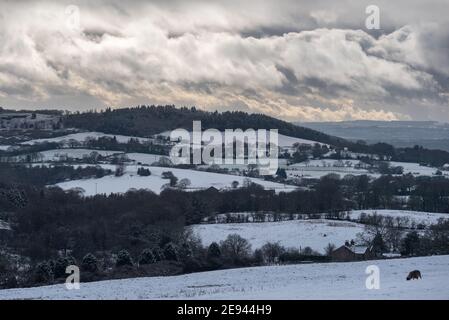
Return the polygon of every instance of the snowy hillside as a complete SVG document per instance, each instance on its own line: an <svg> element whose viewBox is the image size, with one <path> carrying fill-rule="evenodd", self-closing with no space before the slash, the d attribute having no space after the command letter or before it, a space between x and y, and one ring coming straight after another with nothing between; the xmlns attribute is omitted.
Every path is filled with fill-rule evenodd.
<svg viewBox="0 0 449 320"><path fill-rule="evenodd" d="M169 160L169 156L165 156L153 154L137 153L126 153L127 158L132 161L145 165L150 165L154 163L159 161L161 157L165 157L168 161Z"/></svg>
<svg viewBox="0 0 449 320"><path fill-rule="evenodd" d="M324 249L328 243L334 243L337 247L344 244L346 240L356 239L357 233L363 232L363 225L344 221L335 221L320 219L316 220L296 220L277 222L255 223L238 223L216 224L202 224L192 226L193 232L197 234L202 241L203 245L208 245L213 242L219 242L226 239L229 234L237 233L248 240L251 244L253 249L259 248L267 242L277 242L286 247L303 248L307 246L320 253L324 253Z"/></svg>
<svg viewBox="0 0 449 320"><path fill-rule="evenodd" d="M138 166L128 166L124 175L120 177L108 176L98 179L93 179L75 180L61 183L57 185L65 190L75 188L84 188L86 196L95 195L95 189L99 193L103 193L107 194L114 193L123 193L131 189L149 189L156 193L160 193L162 186L170 182L166 179L162 179L162 172L171 171L179 180L187 178L191 181L191 185L186 190L197 190L212 187L219 189L230 189L233 181L238 181L242 187L245 177L239 176L197 171L192 170L158 167L147 167L151 172L151 176L146 177L138 176L137 173ZM295 190L295 187L291 186L255 178L250 178L250 180L263 186L268 189L272 189L278 192L284 191L286 192Z"/></svg>
<svg viewBox="0 0 449 320"><path fill-rule="evenodd" d="M369 172L368 170L358 167L360 160L347 160L341 161L329 159L324 159L320 160L312 160L304 162L297 163L289 165L286 170L287 176L293 178L311 178L318 179L326 175L331 174L337 174L342 177L346 175L368 175L375 178L380 176L380 174Z"/></svg>
<svg viewBox="0 0 449 320"><path fill-rule="evenodd" d="M390 162L390 166L396 167L397 166L403 167L403 174L407 174L410 173L414 175L415 176L421 175L426 176L430 176L435 175L438 169L434 167L421 166L417 163L399 162Z"/></svg>
<svg viewBox="0 0 449 320"><path fill-rule="evenodd" d="M296 143L310 145L314 145L316 144L325 145L322 143L310 140L293 137L280 134L278 134L278 146L281 147L290 147L294 145ZM157 135L157 136L170 137L171 131L166 131ZM267 133L267 138L269 138L268 131ZM223 137L224 136L224 132L222 132ZM189 135L192 135L191 131ZM269 141L269 139L266 140Z"/></svg>
<svg viewBox="0 0 449 320"><path fill-rule="evenodd" d="M391 217L395 218L398 217L407 218L410 224L413 223L417 225L420 224L428 226L429 225L437 223L439 219L449 219L449 214L442 213L422 212L416 211L394 210L387 210L377 209L375 210L355 210L350 212L350 218L355 220L359 218L362 213L366 213L368 215L372 215L375 213L382 216Z"/></svg>
<svg viewBox="0 0 449 320"><path fill-rule="evenodd" d="M80 142L84 142L88 138L97 139L101 137L111 137L111 138L115 137L119 143L126 143L132 138L137 139L141 142L147 141L151 140L147 138L135 137L131 136L119 135L107 134L99 132L83 132L79 133L75 133L53 138L43 139L39 139L31 140L21 143L24 144L35 144L49 142L47 143L54 142L59 143L63 142L68 143L71 139Z"/></svg>
<svg viewBox="0 0 449 320"><path fill-rule="evenodd" d="M0 145L0 151L4 151L8 150L11 146L9 145Z"/></svg>
<svg viewBox="0 0 449 320"><path fill-rule="evenodd" d="M196 273L178 276L129 279L86 283L82 283L80 290L67 290L63 284L36 288L0 290L0 299L340 299L449 299L449 256L430 256L415 258L342 263L310 264L245 268ZM377 265L380 271L380 289L368 290L365 285L367 277L366 267L370 265ZM421 280L406 281L407 273L416 269L420 270L423 276Z"/></svg>
<svg viewBox="0 0 449 320"><path fill-rule="evenodd" d="M50 150L39 152L39 157L41 161L60 161L66 159L82 159L89 156L94 152L104 157L109 156L116 154L123 153L119 151L102 150L82 149L53 149L55 150Z"/></svg>

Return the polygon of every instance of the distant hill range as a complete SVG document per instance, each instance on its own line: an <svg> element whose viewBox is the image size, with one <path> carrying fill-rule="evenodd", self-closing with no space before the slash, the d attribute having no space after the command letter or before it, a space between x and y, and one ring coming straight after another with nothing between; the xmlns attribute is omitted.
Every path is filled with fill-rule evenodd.
<svg viewBox="0 0 449 320"><path fill-rule="evenodd" d="M429 149L437 149L449 151L449 124L432 121L377 121L361 120L359 121L327 122L319 122L297 123L298 125L320 131L329 135L333 135L353 141L364 140L369 144L380 142L389 143L396 147L412 147L416 145L420 145Z"/></svg>

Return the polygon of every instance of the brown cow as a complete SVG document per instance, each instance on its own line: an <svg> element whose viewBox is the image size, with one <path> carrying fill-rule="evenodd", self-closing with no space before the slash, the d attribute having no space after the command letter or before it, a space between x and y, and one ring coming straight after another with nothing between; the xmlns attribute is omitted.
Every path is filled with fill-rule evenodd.
<svg viewBox="0 0 449 320"><path fill-rule="evenodd" d="M406 279L407 280L416 279L420 279L422 278L421 274L419 270L413 270L415 271L411 271L408 275Z"/></svg>

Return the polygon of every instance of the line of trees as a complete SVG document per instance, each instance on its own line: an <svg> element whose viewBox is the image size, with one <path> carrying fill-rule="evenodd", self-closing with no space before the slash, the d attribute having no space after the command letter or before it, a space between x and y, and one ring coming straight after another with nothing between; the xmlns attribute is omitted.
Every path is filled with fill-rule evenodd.
<svg viewBox="0 0 449 320"><path fill-rule="evenodd" d="M189 232L185 232L176 240L165 238L160 243L145 248L140 251L129 251L125 249L119 249L112 251L89 253L77 258L71 253L65 253L53 258L33 263L29 265L13 263L7 259L5 255L0 252L0 288L27 287L27 286L46 285L64 282L67 276L66 268L71 265L79 266L80 272L80 280L84 282L144 276L165 276L186 273L231 268L292 263L304 261L317 261L322 262L331 261L328 254L323 255L307 247L300 250L296 248L286 248L278 243L268 242L253 251L251 245L248 240L237 234L229 234L226 239L203 246L200 241Z"/></svg>

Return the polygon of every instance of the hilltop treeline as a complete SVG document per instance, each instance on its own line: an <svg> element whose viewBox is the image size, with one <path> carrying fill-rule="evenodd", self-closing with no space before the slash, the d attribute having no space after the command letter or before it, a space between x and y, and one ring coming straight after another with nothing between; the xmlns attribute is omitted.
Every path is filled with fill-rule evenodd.
<svg viewBox="0 0 449 320"><path fill-rule="evenodd" d="M169 130L180 128L192 130L192 122L198 120L202 122L203 129L214 128L221 130L236 128L245 130L250 128L255 129L279 129L279 133L287 135L316 141L334 145L341 145L346 140L338 138L310 129L302 127L261 114L250 114L243 112L237 111L218 113L220 112L208 112L196 109L195 107L189 108L177 108L168 104L167 106L141 106L132 108L110 109L100 112L79 112L70 114L65 117L64 122L66 127L74 127L88 130L106 132L106 133L139 136L147 136L157 134Z"/></svg>

